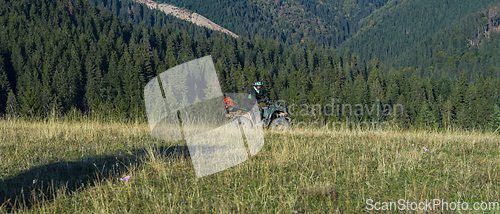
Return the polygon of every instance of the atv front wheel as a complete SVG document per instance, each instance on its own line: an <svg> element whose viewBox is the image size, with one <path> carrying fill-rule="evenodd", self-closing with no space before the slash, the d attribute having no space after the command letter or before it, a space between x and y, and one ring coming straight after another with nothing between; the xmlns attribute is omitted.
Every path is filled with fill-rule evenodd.
<svg viewBox="0 0 500 214"><path fill-rule="evenodd" d="M282 117L274 119L271 123L270 126L270 127L273 132L281 132L288 131L290 128L290 122L285 119L285 118Z"/></svg>

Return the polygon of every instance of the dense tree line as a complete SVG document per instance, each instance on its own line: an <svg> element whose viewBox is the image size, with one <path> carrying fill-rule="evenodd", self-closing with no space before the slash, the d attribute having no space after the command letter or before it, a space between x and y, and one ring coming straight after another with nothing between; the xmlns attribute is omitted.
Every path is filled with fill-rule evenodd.
<svg viewBox="0 0 500 214"><path fill-rule="evenodd" d="M181 63L211 54L214 61L223 92L245 92L253 81L260 80L265 84L268 96L272 100L285 100L289 106L297 106L294 119L304 121L388 121L402 127L443 128L452 127L490 129L498 128L500 111L498 107L499 77L478 76L468 80L465 72L455 79L449 77L446 72L437 78L433 76L422 77L415 68L394 69L375 59L365 62L355 53L348 51L340 52L331 47L320 46L312 42L301 45L290 45L258 36L251 39L241 37L237 39L169 18L162 14L149 11L142 5L123 1L110 10L103 4L99 8L82 0L39 0L35 2L25 0L13 2L0 1L0 37L2 42L0 48L0 114L28 117L39 117L68 114L79 114L125 118L136 118L145 119L143 92L144 85L157 74ZM332 104L351 104L356 111L355 105L360 104L372 113L356 114L343 112L330 109L331 115L327 115L314 108L314 103L323 107ZM372 110L374 106L402 106L403 112L387 114L381 109ZM150 20L162 20L161 24Z"/></svg>
<svg viewBox="0 0 500 214"><path fill-rule="evenodd" d="M149 10L139 4L129 3L123 7L129 9L123 17L129 20L122 21L108 8L99 9L85 1L79 0L72 1L66 0L58 1L42 0L40 1L2 1L0 5L0 36L1 40L0 49L1 56L0 67L0 113L18 113L30 117L38 117L80 110L88 113L92 112L123 116L141 115L143 107L142 100L142 88L147 80L169 67L192 58L193 50L199 55L206 54L206 48L193 49L193 40L188 34L204 36L208 30ZM153 28L148 26L155 21L163 24ZM200 44L197 48L206 46L206 44Z"/></svg>
<svg viewBox="0 0 500 214"><path fill-rule="evenodd" d="M408 67L415 67L420 75L426 77L433 75L438 79L445 71L453 79L457 78L464 69L469 80L481 74L488 76L500 76L500 69L496 62L498 50L493 42L491 46L489 41L496 41L494 33L499 24L499 11L492 6L498 3L491 0L469 1L432 1L428 0L404 1L363 0L359 1L307 1L303 0L281 1L266 1L210 0L206 1L165 0L157 2L165 2L186 8L204 15L216 22L240 35L251 38L258 35L264 38L271 38L291 45L310 42L348 49L359 54L364 62L377 58L388 65L401 69Z"/></svg>
<svg viewBox="0 0 500 214"><path fill-rule="evenodd" d="M342 44L342 48L346 48L358 53L366 61L376 57L380 60L398 68L402 68L410 66L417 66L421 72L431 66L435 69L441 69L437 64L445 64L449 57L458 57L469 49L470 54L476 55L476 45L470 45L471 41L475 41L485 29L491 28L494 24L498 25L496 18L490 16L491 22L483 19L490 14L490 9L499 2L489 0L467 1L441 1L419 0L417 1L406 1L377 10L368 17L360 22L361 27L357 35L349 39L349 41ZM457 78L462 69L451 72ZM433 70L427 73L438 73Z"/></svg>
<svg viewBox="0 0 500 214"><path fill-rule="evenodd" d="M264 38L273 38L278 41L288 44L292 44L312 42L334 47L338 46L356 33L358 29L358 22L375 10L385 5L387 0L336 1L284 0L271 1L267 0L248 1L241 0L160 0L155 2L166 3L181 7L203 15L218 24L239 35L251 38L258 35Z"/></svg>
<svg viewBox="0 0 500 214"><path fill-rule="evenodd" d="M465 71L469 80L481 75L492 77L500 77L500 68L498 63L500 55L500 35L498 30L500 17L499 8L495 6L483 11L466 16L459 24L447 28L431 36L413 46L411 50L406 50L400 56L393 58L393 64L402 67L415 66L419 69L419 73L424 76L428 76L432 75L439 76L444 72L448 73L453 78L457 78L461 71Z"/></svg>

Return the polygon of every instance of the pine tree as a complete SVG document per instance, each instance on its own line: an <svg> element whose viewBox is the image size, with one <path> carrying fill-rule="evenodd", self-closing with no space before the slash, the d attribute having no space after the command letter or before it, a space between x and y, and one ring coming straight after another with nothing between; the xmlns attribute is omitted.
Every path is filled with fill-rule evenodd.
<svg viewBox="0 0 500 214"><path fill-rule="evenodd" d="M363 75L360 74L355 78L353 91L354 93L354 98L355 104L360 104L364 106L364 105L368 103L369 98L369 94L368 87L364 79Z"/></svg>
<svg viewBox="0 0 500 214"><path fill-rule="evenodd" d="M50 109L48 113L49 116L53 118L56 118L60 116L64 109L62 106L61 102L58 96L57 95L53 95L51 98L51 102L49 107Z"/></svg>
<svg viewBox="0 0 500 214"><path fill-rule="evenodd" d="M88 57L85 63L86 63L87 80L85 90L85 97L87 108L91 114L99 114L101 101L101 94L100 94L102 82L101 70L96 65L97 60L92 53Z"/></svg>
<svg viewBox="0 0 500 214"><path fill-rule="evenodd" d="M8 96L8 94L10 90L10 85L5 72L1 63L3 60L1 56L0 59L0 115L1 115L5 112L7 104Z"/></svg>
<svg viewBox="0 0 500 214"><path fill-rule="evenodd" d="M119 96L118 101L119 99L119 108L121 115L126 115L128 114L130 109L131 109L131 105L132 99L134 95L133 88L133 73L134 67L133 63L131 66L132 59L128 51L126 51L120 60L119 64L119 68L121 71L122 93L117 96Z"/></svg>
<svg viewBox="0 0 500 214"><path fill-rule="evenodd" d="M15 95L11 89L8 94L8 97L6 105L6 114L10 116L11 117L17 117L19 112L18 108L19 108L17 100Z"/></svg>
<svg viewBox="0 0 500 214"><path fill-rule="evenodd" d="M482 74L478 79L475 84L477 89L477 96L476 101L473 108L475 117L473 118L481 127L486 128L488 125L488 117L492 112L494 92L495 85L494 84L489 77L484 80Z"/></svg>
<svg viewBox="0 0 500 214"><path fill-rule="evenodd" d="M391 73L388 78L386 94L385 95L385 103L392 104L396 103L400 93L399 92L399 88L397 84L396 75L393 73Z"/></svg>
<svg viewBox="0 0 500 214"><path fill-rule="evenodd" d="M29 118L38 118L42 116L42 109L41 102L40 100L37 92L34 91L37 89L30 88L23 92L23 96L21 98L21 103L20 110L22 114L27 116Z"/></svg>
<svg viewBox="0 0 500 214"><path fill-rule="evenodd" d="M410 76L409 81L409 86L410 90L409 91L407 103L408 107L408 115L410 116L412 125L416 125L415 121L417 118L418 112L420 108L421 103L425 98L425 92L422 79L419 77L416 70L412 68L408 68L403 72L408 72Z"/></svg>
<svg viewBox="0 0 500 214"><path fill-rule="evenodd" d="M367 84L370 91L370 101L374 102L376 99L381 100L385 100L384 97L384 90L385 92L384 85L382 71L383 69L384 71L383 64L378 61L377 59L374 59L369 62L368 63L368 77Z"/></svg>
<svg viewBox="0 0 500 214"><path fill-rule="evenodd" d="M410 123L410 119L408 113L408 109L406 100L403 95L399 95L398 99L391 109L390 116L388 119L392 125L396 128L404 128L409 127Z"/></svg>
<svg viewBox="0 0 500 214"><path fill-rule="evenodd" d="M438 89L437 89L439 94L442 95L443 99L446 101L451 93L451 85L449 77L446 72L442 74L442 76L439 81L438 85Z"/></svg>
<svg viewBox="0 0 500 214"><path fill-rule="evenodd" d="M468 114L468 107L466 98L467 94L468 85L466 76L465 71L462 71L460 77L456 83L454 87L452 95L453 101L453 111L452 109L453 120L456 125L461 128L466 128L468 124L467 125L469 115Z"/></svg>
<svg viewBox="0 0 500 214"><path fill-rule="evenodd" d="M425 99L422 103L418 116L417 122L416 122L419 127L425 129L433 130L437 129L436 117L434 115L431 108L426 100Z"/></svg>
<svg viewBox="0 0 500 214"><path fill-rule="evenodd" d="M167 48L164 60L166 66L165 67L163 70L159 70L157 71L158 73L159 74L171 68L172 68L179 64L178 63L174 54L170 48Z"/></svg>
<svg viewBox="0 0 500 214"><path fill-rule="evenodd" d="M490 121L488 125L489 125L490 129L494 131L494 132L498 132L500 129L500 108L498 105L494 105L493 108L492 114L490 116L489 121Z"/></svg>

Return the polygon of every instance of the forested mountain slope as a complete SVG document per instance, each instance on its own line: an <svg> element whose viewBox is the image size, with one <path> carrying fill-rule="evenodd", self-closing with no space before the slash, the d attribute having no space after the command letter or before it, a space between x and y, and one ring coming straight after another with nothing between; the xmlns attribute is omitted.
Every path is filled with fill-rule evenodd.
<svg viewBox="0 0 500 214"><path fill-rule="evenodd" d="M32 117L68 112L72 109L88 112L115 109L109 114L138 115L142 114L142 91L145 82L170 66L194 58L194 51L198 55L205 55L207 50L200 47L188 34L202 37L212 33L205 29L165 15L158 11L153 11L133 3L126 4L134 10L120 14L121 20L107 8L99 9L83 0L65 0L5 1L1 0L0 5L0 39L0 80L2 87L0 102L0 112L5 113L13 112ZM162 23L152 28L153 23Z"/></svg>
<svg viewBox="0 0 500 214"><path fill-rule="evenodd" d="M419 75L440 77L443 72L448 72L452 79L456 79L462 70L465 70L469 79L477 74L498 75L499 66L493 62L500 56L491 53L490 47L496 45L487 45L482 49L474 42L484 36L486 31L498 26L497 13L490 11L496 2L492 0L438 1L425 0L405 1L398 0L378 1L303 1L299 0L283 1L272 1L256 0L252 1L226 0L189 1L183 0L161 0L202 14L240 35L248 37L261 36L265 38L272 38L291 45L310 42L348 49L360 55L363 62L376 58L387 64L400 69L412 66L418 70ZM492 38L485 41L485 44L495 43L496 39ZM461 57L466 57L468 63L461 62ZM483 18L490 20L485 24ZM491 58L495 60L483 61ZM481 59L477 58L487 55Z"/></svg>
<svg viewBox="0 0 500 214"><path fill-rule="evenodd" d="M427 76L434 75L437 77L446 72L453 78L457 77L462 71L466 72L468 79L472 79L480 75L491 77L500 77L500 40L499 27L500 15L498 6L492 6L483 11L471 14L461 19L460 22L452 26L447 27L440 31L413 45L391 60L393 65L401 67L416 67L422 76Z"/></svg>
<svg viewBox="0 0 500 214"><path fill-rule="evenodd" d="M284 43L293 44L304 42L313 42L333 47L335 47L339 45L358 31L358 22L372 12L381 7L388 1L386 0L337 1L281 0L272 1L266 0L254 0L250 1L238 0L159 0L156 2L163 2L185 8L203 15L218 24L239 35L252 38L257 35L266 38L272 38Z"/></svg>
<svg viewBox="0 0 500 214"><path fill-rule="evenodd" d="M135 2L115 0L105 5L102 1L97 2L97 7L84 0L64 0L10 1L0 0L0 114L37 118L62 114L96 116L102 118L133 119L145 119L143 87L153 77L171 67L202 56L212 54L223 92L245 92L252 81L262 80L271 100L286 100L289 105L296 104L294 121L353 121L358 124L362 121L389 122L399 127L446 128L451 127L493 129L500 124L499 93L499 78L492 76L478 76L468 80L465 70L455 81L445 73L438 77L421 77L415 68L394 69L375 59L365 62L355 53L348 51L338 51L331 47L322 47L312 43L292 45L277 42L273 39L256 36L250 39L243 36L236 39L157 12ZM312 109L312 104L327 105L360 104L372 113L356 114L329 109L328 114ZM385 114L371 107L375 105L403 106L404 112Z"/></svg>
<svg viewBox="0 0 500 214"><path fill-rule="evenodd" d="M394 66L402 68L424 64L421 69L429 69L429 62L424 62L424 51L428 58L430 52L446 51L450 43L457 48L470 48L469 43L477 39L479 29L484 31L483 16L483 10L488 17L489 9L498 1L486 0L442 1L420 0L414 1L391 1L384 7L368 16L360 22L361 28L349 41L342 44L342 48L347 48L361 55L364 60L369 60L375 57Z"/></svg>
<svg viewBox="0 0 500 214"><path fill-rule="evenodd" d="M171 15L180 19L196 24L196 25L205 27L212 30L219 31L223 32L236 38L239 37L233 33L211 21L205 17L197 13L194 13L185 9L180 8L173 5L162 3L157 3L153 1L147 0L136 0L136 2L147 5L151 9L155 10L159 10L163 12L168 15Z"/></svg>

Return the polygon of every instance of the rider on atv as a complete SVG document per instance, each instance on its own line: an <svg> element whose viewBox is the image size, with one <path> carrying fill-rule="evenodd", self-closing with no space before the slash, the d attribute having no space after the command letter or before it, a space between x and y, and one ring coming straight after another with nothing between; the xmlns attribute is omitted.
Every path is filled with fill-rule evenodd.
<svg viewBox="0 0 500 214"><path fill-rule="evenodd" d="M285 130L289 128L291 119L288 113L287 107L283 107L274 105L269 101L265 97L262 90L263 86L262 82L253 82L253 88L249 90L245 97L240 97L242 106L235 105L230 96L226 97L223 102L226 109L226 116L236 125L240 125L245 124L245 127L252 127L256 125L260 125L275 130ZM257 105L262 102L268 105L261 107ZM237 97L233 93L233 98Z"/></svg>
<svg viewBox="0 0 500 214"><path fill-rule="evenodd" d="M257 104L257 105L262 102L267 103L265 104L270 104L270 100L269 102L265 97L266 96L261 94L263 86L263 85L260 81L252 83L253 87L253 88L248 91L248 95L246 101L246 106L251 107L249 108L258 107L254 105ZM262 119L262 109L259 108L259 111ZM257 115L254 115L254 122L255 120L255 116Z"/></svg>
<svg viewBox="0 0 500 214"><path fill-rule="evenodd" d="M248 91L248 100L256 99L255 100L257 101L257 104L262 103L260 102L269 103L269 102L266 98L265 100L265 95L262 95L261 90L263 88L263 84L260 81L252 83L253 87L253 88Z"/></svg>

